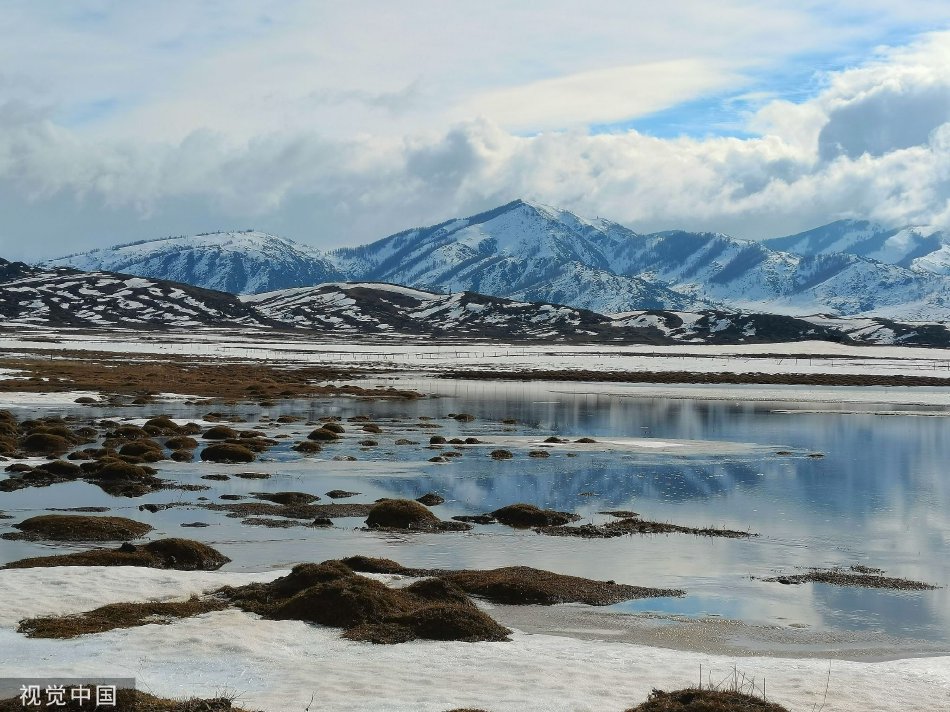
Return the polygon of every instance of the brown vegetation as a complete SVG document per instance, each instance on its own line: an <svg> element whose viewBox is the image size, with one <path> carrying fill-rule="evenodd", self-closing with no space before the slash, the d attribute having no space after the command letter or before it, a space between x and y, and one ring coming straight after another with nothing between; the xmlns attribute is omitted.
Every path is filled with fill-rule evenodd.
<svg viewBox="0 0 950 712"><path fill-rule="evenodd" d="M567 536L583 538L609 538L637 534L654 534L683 533L701 536L732 538L746 538L758 535L752 533L721 528L707 527L698 528L661 522L649 521L635 517L631 517L600 525L586 524L578 527L560 526L542 526L535 529L538 533L551 536Z"/></svg>
<svg viewBox="0 0 950 712"><path fill-rule="evenodd" d="M367 527L374 529L392 529L418 531L463 531L468 529L469 525L459 522L444 522L419 502L413 500L397 499L384 499L375 504L369 512L366 521Z"/></svg>
<svg viewBox="0 0 950 712"><path fill-rule="evenodd" d="M199 542L177 538L168 538L154 541L138 546L127 543L116 549L96 549L74 553L22 559L7 564L1 568L25 568L63 566L138 566L151 568L185 570L216 570L231 560L212 547Z"/></svg>
<svg viewBox="0 0 950 712"><path fill-rule="evenodd" d="M17 534L9 533L2 536L6 539L50 540L59 541L124 541L141 537L153 529L150 525L126 518L106 516L58 515L35 515L13 526L21 531Z"/></svg>
<svg viewBox="0 0 950 712"><path fill-rule="evenodd" d="M541 509L533 505L524 503L518 503L503 507L491 513L492 517L499 522L508 526L525 528L562 525L580 519L577 515L570 513Z"/></svg>
<svg viewBox="0 0 950 712"><path fill-rule="evenodd" d="M255 453L251 450L243 445L224 442L206 446L200 453L200 458L204 461L209 461L221 463L245 463L254 461L256 457Z"/></svg>
<svg viewBox="0 0 950 712"><path fill-rule="evenodd" d="M518 566L482 571L463 571L445 574L443 578L469 594L480 596L494 603L517 605L537 604L546 605L576 602L599 606L613 604L632 599L665 596L682 596L685 592L678 590L648 588L618 584L612 581L598 581L550 572L529 567Z"/></svg>
<svg viewBox="0 0 950 712"><path fill-rule="evenodd" d="M60 392L76 390L90 390L130 397L147 397L152 394L156 384L173 384L177 392L201 397L228 400L267 400L342 395L368 396L378 398L418 398L419 393L388 388L370 389L346 385L333 385L333 381L348 380L358 377L358 372L318 366L298 366L286 368L264 363L229 363L225 366L182 357L137 354L134 361L130 361L125 354L65 350L54 353L44 351L44 359L14 357L0 358L0 367L21 371L25 377L0 381L0 392Z"/></svg>
<svg viewBox="0 0 950 712"><path fill-rule="evenodd" d="M838 569L814 569L802 574L783 575L762 580L766 582L775 582L788 585L796 585L806 583L821 583L830 585L911 591L936 590L937 586L922 582L907 579L883 576L883 570L860 566L853 566L850 570Z"/></svg>
<svg viewBox="0 0 950 712"><path fill-rule="evenodd" d="M17 630L28 637L65 639L122 628L129 628L147 624L166 624L176 620L226 608L228 603L215 599L194 597L184 602L154 602L109 604L90 611L74 615L36 617L20 621Z"/></svg>
<svg viewBox="0 0 950 712"><path fill-rule="evenodd" d="M768 702L761 698L738 691L689 688L671 692L666 692L654 689L645 702L625 712L789 712L786 708L774 703Z"/></svg>
<svg viewBox="0 0 950 712"><path fill-rule="evenodd" d="M328 561L321 564L302 564L294 567L289 575L269 583L222 589L219 594L239 607L267 618L300 620L345 629L345 636L351 639L386 644L405 642L416 638L465 641L506 640L509 632L480 610L458 589L443 581L434 585L417 582L406 588L391 588L382 583L359 575L341 561Z"/></svg>

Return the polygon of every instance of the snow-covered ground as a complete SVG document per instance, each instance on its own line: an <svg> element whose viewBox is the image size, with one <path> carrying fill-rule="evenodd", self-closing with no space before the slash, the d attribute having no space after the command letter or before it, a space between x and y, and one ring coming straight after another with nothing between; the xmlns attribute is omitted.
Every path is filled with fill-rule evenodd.
<svg viewBox="0 0 950 712"><path fill-rule="evenodd" d="M184 598L203 590L270 579L286 572L255 574L157 571L127 567L55 568L0 571L0 666L5 677L46 675L135 677L139 687L160 695L215 695L227 690L239 694L242 706L276 712L305 709L313 697L320 708L341 712L361 710L440 712L454 707L475 706L496 712L573 711L619 712L646 698L652 687L671 689L697 684L700 674L717 682L731 675L734 668L760 685L764 681L768 697L794 710L824 709L839 712L897 712L950 710L950 657L921 658L875 663L762 657L734 658L645 647L637 645L515 632L510 643L464 643L420 641L392 646L378 646L341 640L338 630L292 621L268 621L231 609L169 624L113 631L68 641L28 639L15 632L16 621L25 616L72 613L117 601Z"/></svg>
<svg viewBox="0 0 950 712"><path fill-rule="evenodd" d="M20 331L0 337L0 349L49 352L73 350L232 360L250 360L296 364L386 368L390 370L432 372L460 369L510 371L554 370L619 371L685 371L697 373L837 374L933 376L950 379L950 349L885 346L853 346L820 341L745 345L629 345L625 346L552 344L534 345L487 343L441 344L426 340L363 341L296 338L288 336L284 339L264 338L252 331L244 334L215 329L196 329L191 331L146 335L131 331L85 333L62 330Z"/></svg>

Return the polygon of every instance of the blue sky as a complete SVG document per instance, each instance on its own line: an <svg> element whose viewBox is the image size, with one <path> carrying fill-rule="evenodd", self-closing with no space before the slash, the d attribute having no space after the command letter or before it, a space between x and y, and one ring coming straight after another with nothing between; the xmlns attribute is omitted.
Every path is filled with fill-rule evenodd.
<svg viewBox="0 0 950 712"><path fill-rule="evenodd" d="M76 0L67 4L7 0L0 13L0 257L34 259L123 241L251 225L322 247L363 242L405 228L481 211L520 196L616 220L642 231L673 228L721 230L752 239L790 233L843 217L865 217L891 224L948 222L947 148L950 144L950 3L914 0L828 3L732 0L720 2L620 0L481 3L269 0L157 1ZM913 127L895 118L913 110Z"/></svg>

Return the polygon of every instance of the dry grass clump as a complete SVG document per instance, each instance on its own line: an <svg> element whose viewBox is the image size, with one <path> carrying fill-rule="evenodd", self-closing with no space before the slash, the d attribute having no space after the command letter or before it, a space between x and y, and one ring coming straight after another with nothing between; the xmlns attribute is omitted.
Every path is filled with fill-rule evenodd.
<svg viewBox="0 0 950 712"><path fill-rule="evenodd" d="M361 493L357 492L347 491L338 489L334 489L325 493L328 498L335 499L347 498L359 495Z"/></svg>
<svg viewBox="0 0 950 712"><path fill-rule="evenodd" d="M245 463L254 461L256 457L255 453L246 446L232 443L223 442L209 445L202 450L199 457L204 461L208 461L222 463Z"/></svg>
<svg viewBox="0 0 950 712"><path fill-rule="evenodd" d="M226 608L228 603L215 599L194 597L185 602L153 602L109 604L93 610L75 615L28 618L19 622L17 630L28 637L65 639L122 628L129 628L149 624L166 624L178 619L191 617Z"/></svg>
<svg viewBox="0 0 950 712"><path fill-rule="evenodd" d="M243 518L252 516L275 517L280 517L292 519L313 520L319 517L337 518L352 517L366 517L375 504L348 503L309 504L303 505L278 505L259 501L257 502L214 503L204 503L200 507L211 510L228 512L228 516L234 518Z"/></svg>
<svg viewBox="0 0 950 712"><path fill-rule="evenodd" d="M330 442L335 441L340 439L340 435L338 433L328 429L324 426L323 426L314 430L308 434L307 439L315 441Z"/></svg>
<svg viewBox="0 0 950 712"><path fill-rule="evenodd" d="M576 602L600 606L613 604L632 599L685 595L682 590L646 588L559 574L524 566L515 566L482 571L462 571L444 574L442 578L470 594L477 595L495 603L517 605L537 604L546 605Z"/></svg>
<svg viewBox="0 0 950 712"><path fill-rule="evenodd" d="M141 457L149 461L154 461L163 459L163 447L157 442L148 438L134 440L121 446L117 452L121 455L137 457Z"/></svg>
<svg viewBox="0 0 950 712"><path fill-rule="evenodd" d="M469 525L459 522L445 522L441 520L427 508L415 500L397 499L384 499L375 504L370 510L366 520L367 527L371 529L387 529L421 531L463 531L468 529Z"/></svg>
<svg viewBox="0 0 950 712"><path fill-rule="evenodd" d="M291 448L294 450L306 454L314 454L322 451L322 446L317 442L310 440L305 440L298 443Z"/></svg>
<svg viewBox="0 0 950 712"><path fill-rule="evenodd" d="M342 563L353 571L369 573L398 574L405 574L408 570L396 561L389 559L356 555L358 556L347 557L341 560Z"/></svg>
<svg viewBox="0 0 950 712"><path fill-rule="evenodd" d="M154 476L155 470L142 465L133 464L114 457L105 457L98 460L83 463L80 467L84 479L98 486L110 495L117 496L137 497L155 491L164 487L164 482Z"/></svg>
<svg viewBox="0 0 950 712"><path fill-rule="evenodd" d="M668 692L654 689L646 702L628 710L625 712L789 712L785 707L742 692L727 690L687 688L678 691Z"/></svg>
<svg viewBox="0 0 950 712"><path fill-rule="evenodd" d="M31 455L54 455L59 456L71 449L72 445L66 438L61 435L45 432L34 432L20 439L19 446L24 452Z"/></svg>
<svg viewBox="0 0 950 712"><path fill-rule="evenodd" d="M239 437L239 433L235 429L222 425L215 425L208 429L202 436L204 439L215 440L221 440L234 439Z"/></svg>
<svg viewBox="0 0 950 712"><path fill-rule="evenodd" d="M153 529L150 525L123 517L101 516L64 515L53 514L34 516L14 525L22 533L16 534L9 533L2 536L6 539L17 539L67 541L124 541L141 537Z"/></svg>
<svg viewBox="0 0 950 712"><path fill-rule="evenodd" d="M788 585L796 585L806 583L822 583L831 585L912 591L934 590L939 587L927 583L900 578L883 576L883 570L860 566L853 566L850 570L836 569L814 569L802 574L785 575L763 579L767 582L776 582Z"/></svg>
<svg viewBox="0 0 950 712"><path fill-rule="evenodd" d="M165 447L171 450L192 450L198 447L198 441L190 436L182 435L171 437L165 441Z"/></svg>
<svg viewBox="0 0 950 712"><path fill-rule="evenodd" d="M491 513L495 520L508 526L525 528L562 525L577 520L581 517L570 513L541 509L533 505L522 503L518 503L503 507Z"/></svg>
<svg viewBox="0 0 950 712"><path fill-rule="evenodd" d="M364 388L348 385L333 385L334 381L351 380L357 377L356 372L316 366L285 368L273 364L257 363L229 363L226 368L214 363L201 363L187 357L138 355L133 363L123 354L68 350L55 353L52 359L0 358L0 367L24 372L25 379L8 379L0 382L0 392L60 392L76 390L91 390L134 398L151 396L156 384L174 384L176 391L200 397L228 400L260 400L340 395L368 396L378 398L419 398L420 393L389 388Z"/></svg>
<svg viewBox="0 0 950 712"><path fill-rule="evenodd" d="M96 549L74 553L22 559L7 564L1 568L24 568L66 566L137 566L162 569L172 569L189 571L198 570L216 570L231 560L213 548L200 542L177 538L170 538L152 541L140 546L127 543L116 549Z"/></svg>
<svg viewBox="0 0 950 712"><path fill-rule="evenodd" d="M254 493L253 496L258 499L272 502L283 505L291 505L308 504L320 499L318 496L301 492L278 492L276 493Z"/></svg>
<svg viewBox="0 0 950 712"><path fill-rule="evenodd" d="M682 533L703 536L731 538L749 538L757 535L753 533L712 527L693 527L645 520L635 517L630 517L600 525L586 524L578 527L562 526L541 526L534 529L538 533L551 536L566 536L584 538L609 538L637 534L655 534Z"/></svg>
<svg viewBox="0 0 950 712"><path fill-rule="evenodd" d="M298 620L345 629L344 635L351 639L391 645L416 639L479 641L488 640L505 640L510 632L481 611L458 589L446 582L398 589L359 575L341 561L296 565L289 575L268 583L219 590L219 595L245 610L278 620Z"/></svg>
<svg viewBox="0 0 950 712"><path fill-rule="evenodd" d="M414 500L428 507L444 504L445 500L442 496L432 492L430 492Z"/></svg>

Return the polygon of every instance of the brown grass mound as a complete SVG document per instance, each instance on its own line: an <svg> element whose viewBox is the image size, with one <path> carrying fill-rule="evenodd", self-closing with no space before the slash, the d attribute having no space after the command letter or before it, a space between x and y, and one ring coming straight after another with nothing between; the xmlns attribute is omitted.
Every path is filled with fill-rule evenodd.
<svg viewBox="0 0 950 712"><path fill-rule="evenodd" d="M392 644L417 639L478 641L487 640L506 640L509 632L481 611L456 586L444 581L417 582L406 589L391 588L380 582L358 575L341 561L328 561L321 564L303 564L296 566L289 575L271 583L221 589L219 595L245 610L278 620L299 620L346 629L345 637L356 640Z"/></svg>
<svg viewBox="0 0 950 712"><path fill-rule="evenodd" d="M335 441L340 439L340 435L337 433L330 430L325 427L321 427L312 431L307 437L308 439L316 441Z"/></svg>
<svg viewBox="0 0 950 712"><path fill-rule="evenodd" d="M150 453L157 453L160 458L163 447L157 442L150 439L140 439L122 445L118 451L120 455L144 456Z"/></svg>
<svg viewBox="0 0 950 712"><path fill-rule="evenodd" d="M2 538L32 539L30 540L44 539L58 541L124 541L140 537L153 529L150 525L126 518L107 516L57 515L36 515L13 526L22 532L18 534L5 534Z"/></svg>
<svg viewBox="0 0 950 712"><path fill-rule="evenodd" d="M127 543L116 549L97 549L67 554L22 559L7 564L1 568L23 568L65 566L137 566L163 569L190 570L216 570L231 560L211 547L196 541L175 538L154 541L140 546Z"/></svg>
<svg viewBox="0 0 950 712"><path fill-rule="evenodd" d="M561 603L579 602L591 605L609 605L638 598L685 595L683 591L639 587L564 575L528 567L518 566L482 571L463 571L445 574L443 578L469 594L477 595L498 604L525 605L531 604L550 605Z"/></svg>
<svg viewBox="0 0 950 712"><path fill-rule="evenodd" d="M238 438L239 435L237 431L227 426L221 425L215 425L208 429L202 436L204 439L215 440L222 440Z"/></svg>
<svg viewBox="0 0 950 712"><path fill-rule="evenodd" d="M440 522L439 518L423 505L413 500L397 499L387 499L379 502L371 509L365 523L371 528L425 529L436 527Z"/></svg>
<svg viewBox="0 0 950 712"><path fill-rule="evenodd" d="M498 623L485 613L470 605L449 605L443 604L423 607L396 618L390 622L406 627L414 633L414 637L431 640L474 642L481 641L506 641L511 631Z"/></svg>
<svg viewBox="0 0 950 712"><path fill-rule="evenodd" d="M227 603L219 600L194 598L183 602L155 602L110 604L87 612L68 616L54 616L31 618L20 621L17 630L28 637L65 639L122 628L129 628L147 624L166 624L181 618L191 617L227 607Z"/></svg>
<svg viewBox="0 0 950 712"><path fill-rule="evenodd" d="M73 445L66 438L61 435L44 432L33 432L20 440L19 444L21 449L29 454L38 455L61 455L70 449Z"/></svg>
<svg viewBox="0 0 950 712"><path fill-rule="evenodd" d="M362 624L346 631L343 636L348 639L381 644L393 644L418 639L471 642L490 641L507 641L511 631L499 624L486 614L474 607L453 605L434 605L418 608L409 613L391 618L388 622Z"/></svg>
<svg viewBox="0 0 950 712"><path fill-rule="evenodd" d="M753 533L712 527L692 527L667 523L644 520L637 518L625 518L618 521L610 522L603 525L586 524L578 527L558 526L542 526L535 529L538 533L551 536L567 536L583 538L610 538L627 535L640 534L651 534L682 533L703 536L731 538L749 538L757 535Z"/></svg>
<svg viewBox="0 0 950 712"><path fill-rule="evenodd" d="M195 439L189 436L182 435L169 438L165 443L165 446L170 450L190 450L195 449L198 445L198 441Z"/></svg>
<svg viewBox="0 0 950 712"><path fill-rule="evenodd" d="M551 510L544 510L532 505L524 503L518 503L501 508L491 513L497 521L508 526L525 528L562 525L572 521L576 521L579 517L573 514Z"/></svg>
<svg viewBox="0 0 950 712"><path fill-rule="evenodd" d="M912 591L935 590L937 586L922 582L907 579L883 576L883 571L857 565L850 570L836 569L814 569L802 574L786 575L763 579L767 582L776 582L788 585L795 585L805 583L820 583L832 585Z"/></svg>
<svg viewBox="0 0 950 712"><path fill-rule="evenodd" d="M278 492L276 493L254 493L253 496L258 499L272 502L283 505L292 505L309 504L320 499L318 496L301 492Z"/></svg>
<svg viewBox="0 0 950 712"><path fill-rule="evenodd" d="M254 461L256 458L256 454L245 446L231 443L217 443L206 447L202 450L200 456L203 461L208 461L224 463L245 463Z"/></svg>
<svg viewBox="0 0 950 712"><path fill-rule="evenodd" d="M293 450L307 454L312 454L322 452L322 446L317 442L310 440L305 440L298 443L292 447Z"/></svg>
<svg viewBox="0 0 950 712"><path fill-rule="evenodd" d="M442 496L432 492L430 492L414 500L428 507L444 504L445 500Z"/></svg>
<svg viewBox="0 0 950 712"><path fill-rule="evenodd" d="M377 581L356 575L351 575L304 589L274 609L272 618L300 620L341 628L351 628L364 623L382 623L394 616L398 616L411 612L418 604L409 594L399 589L392 589Z"/></svg>
<svg viewBox="0 0 950 712"><path fill-rule="evenodd" d="M732 691L704 690L689 688L671 692L666 692L654 689L646 702L628 710L625 712L789 712L785 707L744 693Z"/></svg>
<svg viewBox="0 0 950 712"><path fill-rule="evenodd" d="M79 466L72 462L64 460L54 460L37 466L35 469L41 470L60 477L69 478L77 478L81 474Z"/></svg>
<svg viewBox="0 0 950 712"><path fill-rule="evenodd" d="M81 467L84 479L98 486L110 495L117 496L137 497L162 488L165 484L159 479L154 476L154 470L145 466L129 463L116 458L106 457L96 461L85 462Z"/></svg>
<svg viewBox="0 0 950 712"><path fill-rule="evenodd" d="M352 570L357 572L374 573L399 574L406 572L406 568L394 560L358 555L357 556L347 557L340 561Z"/></svg>
<svg viewBox="0 0 950 712"><path fill-rule="evenodd" d="M361 493L357 492L347 491L338 489L334 489L325 493L328 498L335 499L347 498L359 495Z"/></svg>

